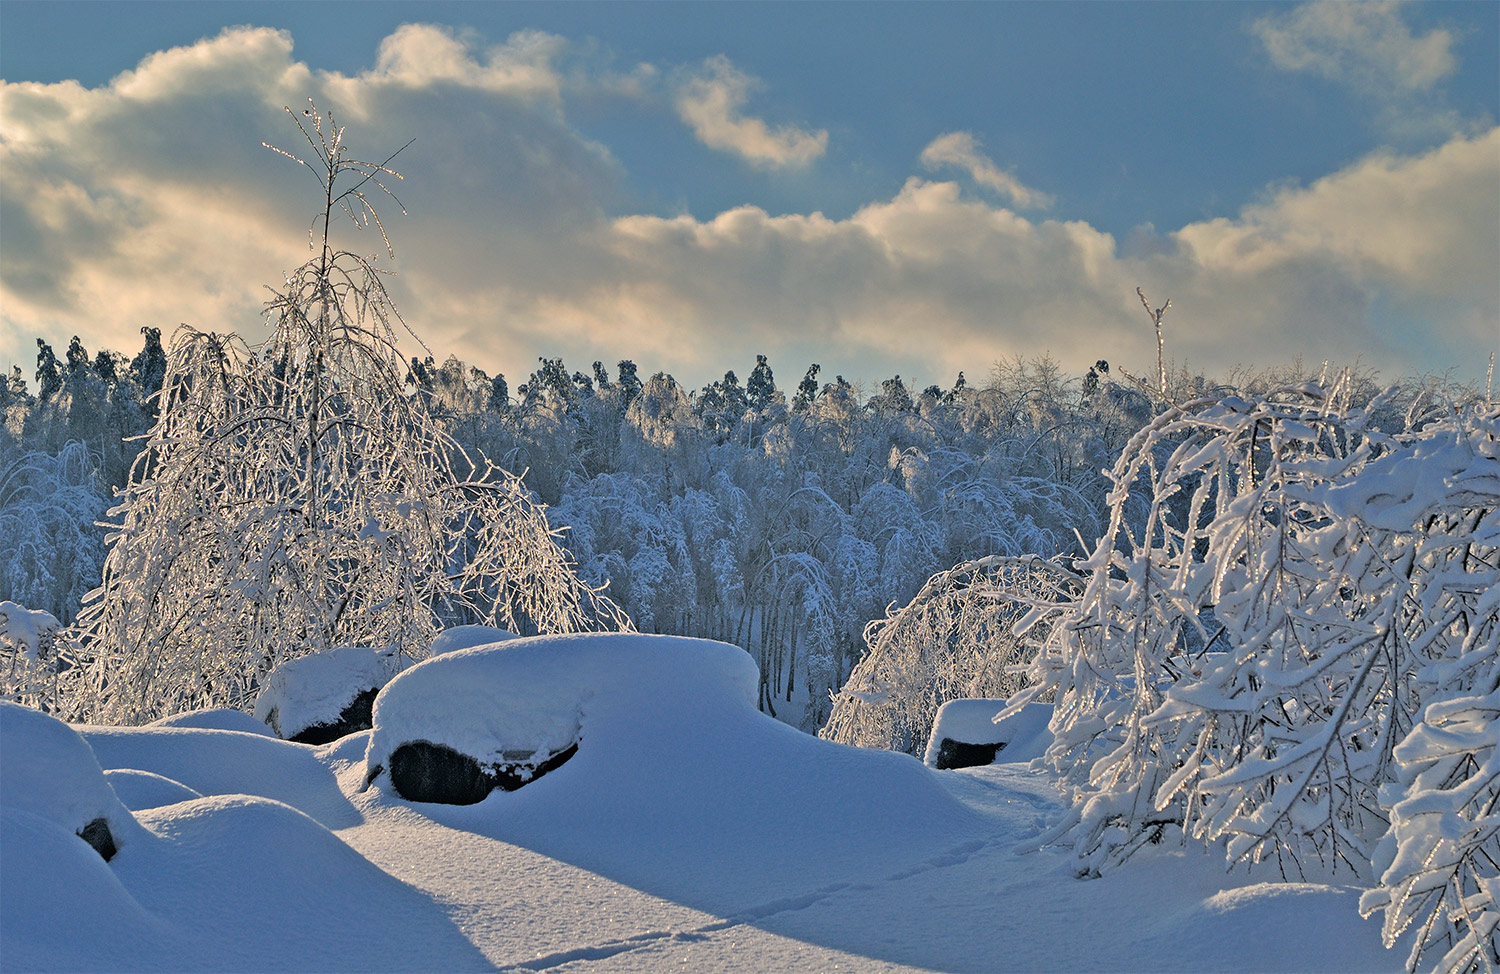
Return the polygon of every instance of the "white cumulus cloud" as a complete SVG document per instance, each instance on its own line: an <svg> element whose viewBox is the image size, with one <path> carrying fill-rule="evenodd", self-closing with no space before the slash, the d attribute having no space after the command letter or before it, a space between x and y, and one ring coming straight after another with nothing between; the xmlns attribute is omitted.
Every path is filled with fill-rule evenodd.
<svg viewBox="0 0 1500 974"><path fill-rule="evenodd" d="M966 172L974 182L1010 198L1015 206L1025 209L1044 209L1053 205L1054 199L1048 194L1026 187L1012 173L1002 170L981 151L973 135L967 132L952 132L938 137L925 148L920 157L922 164L932 171L950 165Z"/></svg>
<svg viewBox="0 0 1500 974"><path fill-rule="evenodd" d="M700 70L685 81L677 92L676 107L680 118L691 128L698 139L709 147L738 155L754 166L769 168L806 165L826 152L828 137L826 130L811 132L792 126L771 127L763 119L743 115L741 111L758 82L738 69L725 57L721 55L707 59Z"/></svg>
<svg viewBox="0 0 1500 974"><path fill-rule="evenodd" d="M1329 79L1368 89L1428 90L1456 69L1452 33L1438 28L1416 36L1403 18L1401 2L1387 0L1314 0L1291 9L1255 20L1251 28L1260 37L1273 64L1285 70L1313 72Z"/></svg>

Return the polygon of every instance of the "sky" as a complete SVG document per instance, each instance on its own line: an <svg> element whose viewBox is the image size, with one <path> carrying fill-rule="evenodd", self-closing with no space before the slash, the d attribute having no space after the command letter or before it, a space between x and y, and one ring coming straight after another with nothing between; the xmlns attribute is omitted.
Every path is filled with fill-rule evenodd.
<svg viewBox="0 0 1500 974"><path fill-rule="evenodd" d="M767 355L782 385L793 385L810 363L868 384L897 373L918 385L985 376L995 362L1049 355L1073 375L1102 358L1142 374L1155 369L1156 337L1135 288L1161 306L1168 359L1209 375L1329 361L1398 376L1437 371L1481 382L1500 331L1500 4L1487 2L1137 3L38 3L2 0L0 17L0 365L34 373L35 339L135 352L143 326L266 334L259 314L272 288L307 257L308 226L321 199L307 174L260 143L294 147L301 136L282 108L314 102L338 120L355 157L379 160L414 139L392 164L404 177L381 212L397 256L388 259L377 235L337 226L340 244L381 258L401 313L439 361L450 354L519 384L542 357L563 357L570 370L627 358L696 387Z"/></svg>

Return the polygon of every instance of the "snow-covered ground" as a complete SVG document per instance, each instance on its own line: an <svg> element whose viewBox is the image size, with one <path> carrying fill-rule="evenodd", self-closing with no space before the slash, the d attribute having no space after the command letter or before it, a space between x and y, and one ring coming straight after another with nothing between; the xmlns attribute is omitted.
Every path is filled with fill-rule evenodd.
<svg viewBox="0 0 1500 974"><path fill-rule="evenodd" d="M1046 774L1015 763L940 773L903 754L847 748L809 737L755 711L755 668L734 648L671 636L534 637L452 651L406 671L376 702L376 729L317 748L226 728L223 717L140 728L68 727L13 705L0 705L0 966L7 970L717 970L1399 970L1406 951L1381 949L1378 922L1360 920L1349 876L1293 885L1223 868L1223 858L1163 845L1097 880L1077 880L1069 851L1021 851L1062 810ZM414 736L491 753L577 741L572 759L519 789L467 806L408 803L366 762ZM100 815L114 825L119 849L109 862L73 833Z"/></svg>

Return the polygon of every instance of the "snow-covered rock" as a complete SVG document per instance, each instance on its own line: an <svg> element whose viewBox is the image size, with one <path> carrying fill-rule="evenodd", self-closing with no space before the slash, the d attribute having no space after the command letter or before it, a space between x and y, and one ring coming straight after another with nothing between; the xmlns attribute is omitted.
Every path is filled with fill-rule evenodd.
<svg viewBox="0 0 1500 974"><path fill-rule="evenodd" d="M371 706L378 691L391 679L399 665L394 652L362 647L342 647L293 659L273 669L256 701L255 718L269 725L281 739L310 744L322 744L370 727Z"/></svg>
<svg viewBox="0 0 1500 974"><path fill-rule="evenodd" d="M928 766L939 770L986 765L998 760L1017 763L1030 761L1043 755L1051 740L1048 724L1054 710L1050 704L1028 704L1018 712L1000 721L995 719L1006 706L1005 699L953 699L939 709L928 742L924 760Z"/></svg>
<svg viewBox="0 0 1500 974"><path fill-rule="evenodd" d="M3 743L3 756L0 760L0 814L24 813L46 821L83 839L107 861L142 830L111 788L89 744L65 723L38 711L9 702L0 702L0 739Z"/></svg>
<svg viewBox="0 0 1500 974"><path fill-rule="evenodd" d="M752 660L740 648L703 640L624 634L594 635L519 638L445 653L416 665L390 682L377 699L366 761L371 779L386 770L399 795L412 800L466 805L481 800L496 786L510 792L561 766L574 755L585 735L585 705L599 694L623 694L633 700L649 687L641 706L661 706L674 688L753 705L758 673Z"/></svg>

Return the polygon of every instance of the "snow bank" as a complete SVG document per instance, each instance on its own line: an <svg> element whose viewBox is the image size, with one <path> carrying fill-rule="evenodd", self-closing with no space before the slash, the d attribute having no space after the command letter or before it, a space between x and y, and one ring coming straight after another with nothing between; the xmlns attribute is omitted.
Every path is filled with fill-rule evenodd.
<svg viewBox="0 0 1500 974"><path fill-rule="evenodd" d="M0 968L9 971L48 971L207 970L208 951L175 934L165 922L142 906L116 876L116 863L141 852L141 843L134 843L110 865L67 830L46 818L5 806L0 809L0 849L4 849L4 869L0 871Z"/></svg>
<svg viewBox="0 0 1500 974"><path fill-rule="evenodd" d="M203 797L200 793L176 781L154 773L133 769L112 769L104 771L104 776L119 799L131 811L140 811L155 808Z"/></svg>
<svg viewBox="0 0 1500 974"><path fill-rule="evenodd" d="M139 826L107 782L100 764L88 743L66 724L38 711L8 702L0 702L0 739L3 743L3 754L0 758L0 808L6 814L21 812L41 818L77 836L101 818L107 824L112 848L123 848L142 834Z"/></svg>
<svg viewBox="0 0 1500 974"><path fill-rule="evenodd" d="M464 625L443 630L434 640L429 651L429 656L437 656L469 648L520 638L517 634L500 628L481 625Z"/></svg>
<svg viewBox="0 0 1500 974"><path fill-rule="evenodd" d="M1023 709L1001 721L995 719L1007 704L1003 699L974 698L948 701L939 709L928 742L923 763L937 769L944 739L974 745L1001 745L993 760L1009 763L1028 762L1043 755L1052 739L1048 726L1054 709L1048 704L1028 704Z"/></svg>
<svg viewBox="0 0 1500 974"><path fill-rule="evenodd" d="M265 736L228 731L162 727L118 728L81 726L77 729L104 768L144 771L169 779L205 796L226 795L250 795L286 803L307 813L328 828L340 828L359 823L360 817L343 794L331 769L318 758L319 750Z"/></svg>
<svg viewBox="0 0 1500 974"><path fill-rule="evenodd" d="M432 901L377 868L307 816L280 803L240 795L198 799L142 814L143 836L109 864L41 817L8 809L0 817L0 841L5 851L5 868L0 875L0 969L34 971L145 971L478 970L489 966Z"/></svg>
<svg viewBox="0 0 1500 974"><path fill-rule="evenodd" d="M230 709L215 708L191 711L171 716L153 722L148 726L168 728L185 728L232 731L255 734L261 736L273 736L273 732L266 723L242 711Z"/></svg>
<svg viewBox="0 0 1500 974"><path fill-rule="evenodd" d="M391 678L399 666L393 650L358 647L341 647L291 660L276 667L269 675L257 699L254 717L272 727L282 739L294 739L322 726L336 727L346 720L346 712L362 693L380 690Z"/></svg>

